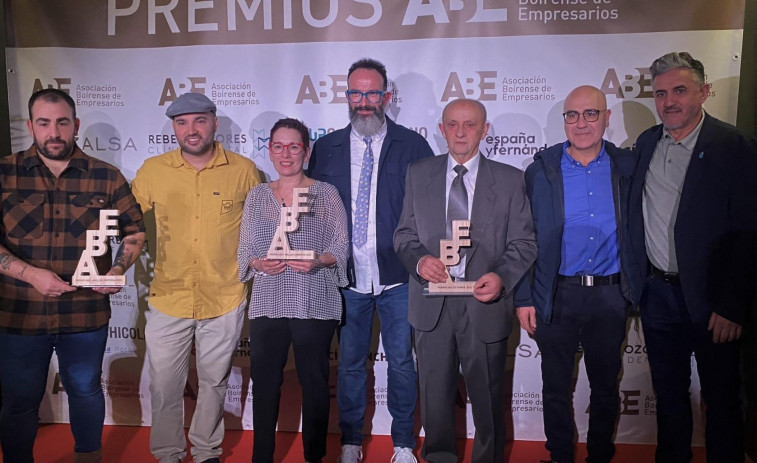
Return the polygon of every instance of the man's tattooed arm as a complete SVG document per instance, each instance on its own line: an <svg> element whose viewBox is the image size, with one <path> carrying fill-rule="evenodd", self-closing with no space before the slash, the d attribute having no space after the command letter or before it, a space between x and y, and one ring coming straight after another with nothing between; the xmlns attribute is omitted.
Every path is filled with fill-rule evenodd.
<svg viewBox="0 0 757 463"><path fill-rule="evenodd" d="M29 266L28 264L24 264L21 270L16 275L18 279L23 279L23 277L26 271Z"/></svg>
<svg viewBox="0 0 757 463"><path fill-rule="evenodd" d="M0 273L6 275L25 281L24 277L30 265L28 264L14 255L4 247L0 245Z"/></svg>
<svg viewBox="0 0 757 463"><path fill-rule="evenodd" d="M18 258L8 252L7 250L2 250L4 251L0 251L0 269L5 270L9 270L12 263L19 260Z"/></svg>
<svg viewBox="0 0 757 463"><path fill-rule="evenodd" d="M123 239L121 245L117 251L110 273L124 274L129 267L136 261L140 254L144 244L145 234L143 233L137 233L127 236Z"/></svg>
<svg viewBox="0 0 757 463"><path fill-rule="evenodd" d="M25 282L33 286L36 291L45 296L52 297L58 297L67 292L75 291L77 289L65 282L56 274L51 270L34 266L26 262L14 255L4 246L0 245L0 273Z"/></svg>

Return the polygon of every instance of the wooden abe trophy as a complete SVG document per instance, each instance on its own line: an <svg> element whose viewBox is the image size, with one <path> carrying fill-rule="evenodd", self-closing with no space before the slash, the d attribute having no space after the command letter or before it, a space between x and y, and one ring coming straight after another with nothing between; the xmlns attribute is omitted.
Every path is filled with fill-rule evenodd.
<svg viewBox="0 0 757 463"><path fill-rule="evenodd" d="M100 211L98 230L86 230L86 247L81 256L76 269L72 278L72 285L82 287L115 286L126 286L126 275L99 275L93 258L104 255L107 251L109 244L109 237L114 236L118 236L117 221L118 211L111 209L104 209Z"/></svg>
<svg viewBox="0 0 757 463"><path fill-rule="evenodd" d="M309 212L308 199L307 197L309 188L293 188L292 203L289 207L282 205L279 226L278 226L266 256L268 259L285 260L316 260L316 252L312 250L291 250L286 233L291 233L299 228L299 221L298 219L300 214Z"/></svg>
<svg viewBox="0 0 757 463"><path fill-rule="evenodd" d="M447 280L442 283L437 283L429 282L425 294L429 296L467 296L472 295L475 281L453 281L449 273L449 267L459 264L460 256L459 252L461 247L467 247L471 246L471 242L469 238L470 230L470 220L452 220L452 239L448 239L440 240L440 259L446 267Z"/></svg>

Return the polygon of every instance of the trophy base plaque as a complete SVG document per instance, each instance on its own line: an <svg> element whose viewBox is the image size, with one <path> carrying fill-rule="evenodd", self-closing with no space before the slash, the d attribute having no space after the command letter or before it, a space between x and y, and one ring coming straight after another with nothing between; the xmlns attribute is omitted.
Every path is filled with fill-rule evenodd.
<svg viewBox="0 0 757 463"><path fill-rule="evenodd" d="M473 290L475 285L475 281L448 281L443 283L429 283L428 288L424 288L424 295L429 296L469 296L473 295Z"/></svg>
<svg viewBox="0 0 757 463"><path fill-rule="evenodd" d="M316 255L316 251L310 250L275 250L267 252L267 259L282 260L315 260L317 256Z"/></svg>
<svg viewBox="0 0 757 463"><path fill-rule="evenodd" d="M102 275L80 276L75 275L72 279L72 286L83 287L109 287L126 286L126 275Z"/></svg>

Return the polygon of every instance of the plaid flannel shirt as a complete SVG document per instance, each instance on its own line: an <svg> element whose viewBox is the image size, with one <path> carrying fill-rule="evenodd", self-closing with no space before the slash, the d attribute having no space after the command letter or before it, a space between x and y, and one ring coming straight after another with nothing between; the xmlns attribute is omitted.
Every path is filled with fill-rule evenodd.
<svg viewBox="0 0 757 463"><path fill-rule="evenodd" d="M17 257L36 267L49 269L65 281L70 282L86 243L86 231L99 227L99 212L102 208L119 210L118 223L120 237L145 231L141 212L126 180L116 167L86 155L77 146L67 167L57 179L42 161L33 146L26 150L0 159L0 190L2 209L2 220L0 224L0 243ZM10 276L0 275L0 331L15 334L32 335L81 332L97 329L107 324L110 317L109 297L86 288L81 288L58 297L45 297L28 284ZM94 258L99 272L104 275L110 268L112 259L110 249L105 255Z"/></svg>

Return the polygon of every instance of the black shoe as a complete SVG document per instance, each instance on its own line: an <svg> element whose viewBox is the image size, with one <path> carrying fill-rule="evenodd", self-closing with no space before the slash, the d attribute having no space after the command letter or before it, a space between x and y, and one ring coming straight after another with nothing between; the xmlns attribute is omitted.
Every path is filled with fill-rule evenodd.
<svg viewBox="0 0 757 463"><path fill-rule="evenodd" d="M202 462L200 463L220 463L220 459L217 457L213 457L215 458L212 458L205 460Z"/></svg>

